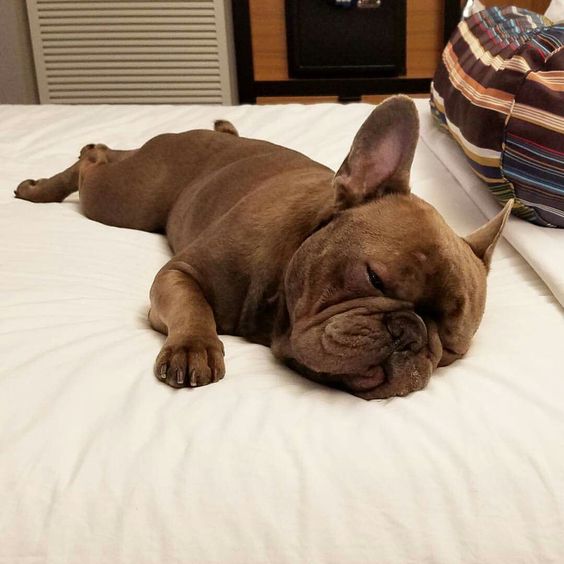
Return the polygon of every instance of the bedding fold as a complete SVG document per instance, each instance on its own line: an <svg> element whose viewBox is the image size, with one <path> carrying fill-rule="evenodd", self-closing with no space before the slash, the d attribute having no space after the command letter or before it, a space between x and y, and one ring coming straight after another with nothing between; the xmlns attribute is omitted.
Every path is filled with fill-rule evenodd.
<svg viewBox="0 0 564 564"><path fill-rule="evenodd" d="M564 231L560 229L543 228L512 216L507 223L503 235L506 240L521 254L548 286L562 306L564 306ZM420 136L424 143L450 172L472 201L483 213L488 220L499 211L500 206L485 186L472 172L462 151L450 137L436 125L431 116L426 113L425 105L429 102L425 100L417 100L417 104L422 117Z"/></svg>

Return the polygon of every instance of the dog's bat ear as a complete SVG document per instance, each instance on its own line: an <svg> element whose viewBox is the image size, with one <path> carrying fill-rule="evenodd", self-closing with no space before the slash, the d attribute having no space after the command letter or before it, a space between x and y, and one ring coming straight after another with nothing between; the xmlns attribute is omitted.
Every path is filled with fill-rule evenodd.
<svg viewBox="0 0 564 564"><path fill-rule="evenodd" d="M480 228L464 238L478 258L482 260L488 270L490 266L492 255L496 245L500 237L506 222L511 212L513 206L514 200L512 199L507 202L502 210L494 217Z"/></svg>
<svg viewBox="0 0 564 564"><path fill-rule="evenodd" d="M341 210L390 193L409 193L409 176L419 133L419 123L417 111L413 102L409 97L400 95L391 97L376 107L360 128L354 139L349 153L334 177L333 183L336 195L336 206Z"/></svg>

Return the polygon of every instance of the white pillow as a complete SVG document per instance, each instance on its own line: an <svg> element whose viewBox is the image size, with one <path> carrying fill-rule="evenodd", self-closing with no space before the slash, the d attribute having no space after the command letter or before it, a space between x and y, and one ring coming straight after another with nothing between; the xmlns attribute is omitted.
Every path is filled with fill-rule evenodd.
<svg viewBox="0 0 564 564"><path fill-rule="evenodd" d="M467 18L476 13L486 8L485 7L480 0L467 0L467 1L462 11L462 17Z"/></svg>
<svg viewBox="0 0 564 564"><path fill-rule="evenodd" d="M564 0L552 0L544 15L554 22L558 22L564 20Z"/></svg>

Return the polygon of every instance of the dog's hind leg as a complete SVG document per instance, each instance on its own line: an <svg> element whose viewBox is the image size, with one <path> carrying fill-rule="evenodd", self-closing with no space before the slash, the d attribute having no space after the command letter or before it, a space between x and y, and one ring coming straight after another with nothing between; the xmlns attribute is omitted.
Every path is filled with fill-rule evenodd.
<svg viewBox="0 0 564 564"><path fill-rule="evenodd" d="M80 161L78 161L67 169L57 174L50 178L43 178L36 180L29 179L20 183L14 192L15 197L37 203L61 202L72 193L78 190Z"/></svg>
<svg viewBox="0 0 564 564"><path fill-rule="evenodd" d="M136 151L120 151L110 150L107 146L90 144L82 148L77 162L62 172L57 174L52 177L35 180L28 179L18 185L14 197L38 203L61 202L72 193L78 190L85 170L93 165L119 161L133 155Z"/></svg>

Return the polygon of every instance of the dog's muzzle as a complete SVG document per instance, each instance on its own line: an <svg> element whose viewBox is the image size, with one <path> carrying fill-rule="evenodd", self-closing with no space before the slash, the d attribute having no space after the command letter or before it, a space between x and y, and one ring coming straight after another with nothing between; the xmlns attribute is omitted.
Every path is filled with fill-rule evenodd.
<svg viewBox="0 0 564 564"><path fill-rule="evenodd" d="M386 313L364 306L345 309L309 325L302 332L299 325L295 325L293 366L312 380L343 389L366 399L400 396L424 387L436 365L432 358L430 341L435 341L423 319L411 309L389 309Z"/></svg>

